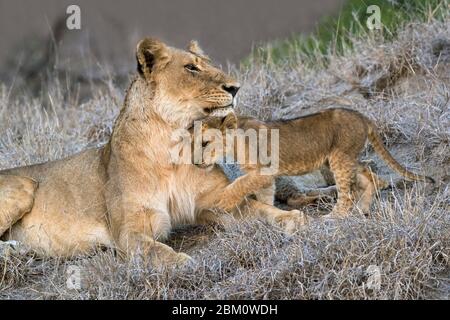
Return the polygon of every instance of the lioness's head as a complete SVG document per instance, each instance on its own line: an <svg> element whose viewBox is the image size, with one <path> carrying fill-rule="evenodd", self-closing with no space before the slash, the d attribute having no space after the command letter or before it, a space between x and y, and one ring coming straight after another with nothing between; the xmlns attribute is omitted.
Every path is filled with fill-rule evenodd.
<svg viewBox="0 0 450 320"><path fill-rule="evenodd" d="M216 67L212 65L209 59L203 52L195 41L191 42L186 51L170 47L158 40L146 38L138 43L136 56L137 54L138 71L140 75L149 85L153 93L153 108L166 120L181 126L189 126L194 121L211 115L224 116L231 111L234 104L236 94L240 86L235 80Z"/></svg>

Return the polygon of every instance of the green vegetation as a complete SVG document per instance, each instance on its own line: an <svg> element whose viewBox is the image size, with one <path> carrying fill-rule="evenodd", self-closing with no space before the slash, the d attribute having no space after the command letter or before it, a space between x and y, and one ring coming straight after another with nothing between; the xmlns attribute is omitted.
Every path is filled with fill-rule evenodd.
<svg viewBox="0 0 450 320"><path fill-rule="evenodd" d="M449 0L348 0L342 7L337 17L327 17L322 20L311 35L292 35L289 39L280 40L255 48L251 55L243 62L246 64L251 61L259 61L273 63L280 63L287 62L293 58L300 56L313 61L329 52L340 55L346 48L351 48L353 39L363 36L382 36L387 40L392 39L403 25L412 21L417 22L426 22L433 18L438 20L442 19L449 5ZM366 12L369 5L376 5L380 7L382 30L369 30L366 24L367 18L372 14Z"/></svg>

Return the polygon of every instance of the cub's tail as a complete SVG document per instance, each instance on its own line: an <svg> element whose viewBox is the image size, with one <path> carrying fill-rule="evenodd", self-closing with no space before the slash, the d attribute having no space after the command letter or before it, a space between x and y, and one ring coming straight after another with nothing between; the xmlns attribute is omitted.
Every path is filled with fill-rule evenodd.
<svg viewBox="0 0 450 320"><path fill-rule="evenodd" d="M430 177L417 174L409 171L405 168L399 163L393 157L386 148L383 143L381 137L380 137L374 124L370 120L366 119L368 124L368 139L377 154L394 170L404 177L409 180L420 181L432 183L436 183L434 179Z"/></svg>

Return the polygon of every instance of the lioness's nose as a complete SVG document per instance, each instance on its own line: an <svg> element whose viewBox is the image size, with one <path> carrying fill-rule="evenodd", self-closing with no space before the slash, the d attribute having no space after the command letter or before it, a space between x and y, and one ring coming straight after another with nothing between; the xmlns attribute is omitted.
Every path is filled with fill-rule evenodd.
<svg viewBox="0 0 450 320"><path fill-rule="evenodd" d="M229 93L234 97L237 93L240 88L240 86L238 85L223 85L222 88Z"/></svg>

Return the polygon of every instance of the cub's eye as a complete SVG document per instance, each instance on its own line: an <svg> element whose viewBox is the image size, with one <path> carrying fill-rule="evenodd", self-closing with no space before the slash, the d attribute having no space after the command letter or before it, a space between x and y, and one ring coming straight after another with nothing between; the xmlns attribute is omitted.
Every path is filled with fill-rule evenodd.
<svg viewBox="0 0 450 320"><path fill-rule="evenodd" d="M191 72L200 72L200 69L196 66L193 64L188 64L184 66L186 70L190 71Z"/></svg>

